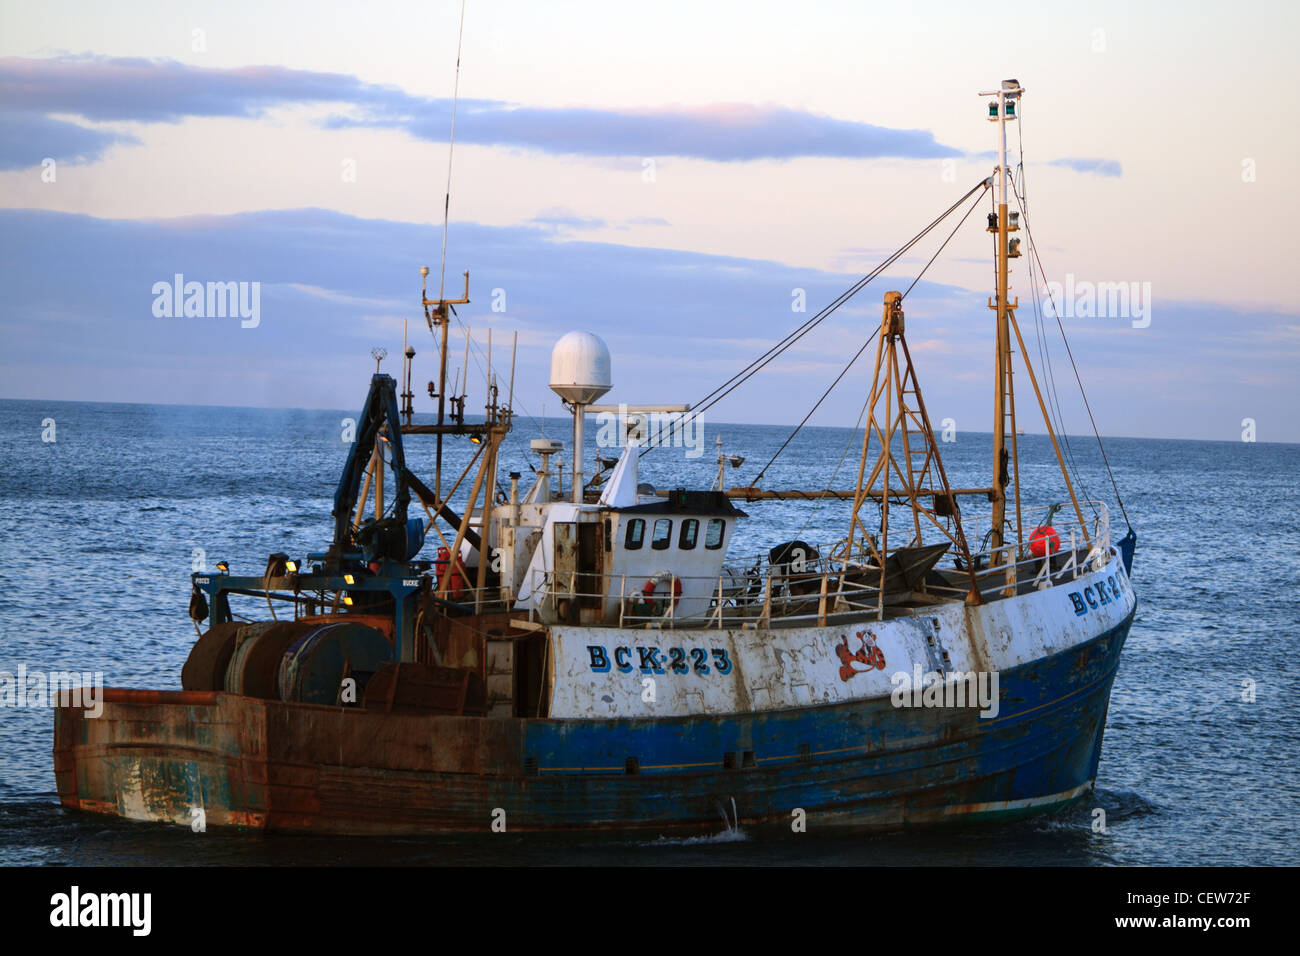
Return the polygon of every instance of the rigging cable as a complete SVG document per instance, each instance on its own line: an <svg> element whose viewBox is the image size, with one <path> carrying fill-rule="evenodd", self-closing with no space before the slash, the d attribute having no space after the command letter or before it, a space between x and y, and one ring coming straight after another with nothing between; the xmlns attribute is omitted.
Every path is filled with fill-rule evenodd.
<svg viewBox="0 0 1300 956"><path fill-rule="evenodd" d="M1065 419L1055 381L1054 368L1044 326L1040 294L1035 279L1034 261L1030 256L1029 263L1033 300L1036 338L1045 380L1045 387L1049 416L1064 448L1074 479L1085 499L1092 500L1086 488L1065 427ZM1090 509L1096 517L1097 508L1090 503Z"/></svg>
<svg viewBox="0 0 1300 956"><path fill-rule="evenodd" d="M1031 290L1033 297L1036 336L1043 365L1049 399L1049 418L1055 419L1057 433L1060 437L1076 481L1085 498L1090 498L1082 479L1082 473L1074 456L1065 424L1065 418L1055 381L1055 374L1042 317L1040 292L1034 277L1034 260L1031 256L1029 261ZM1013 177L1012 187L1020 212L1027 218L1027 184L1025 176L1023 140L1023 116L1017 125L1020 183L1018 189ZM1096 517L1096 507L1092 509Z"/></svg>
<svg viewBox="0 0 1300 956"><path fill-rule="evenodd" d="M698 402L686 414L698 415L718 403L823 321L897 260L980 189L987 190L991 184L991 178L985 178L975 185L922 230L819 312ZM680 418L668 429L661 429L653 441L641 453L642 457L663 444L666 430L669 439L683 422L685 418Z"/></svg>
<svg viewBox="0 0 1300 956"><path fill-rule="evenodd" d="M966 221L977 206L980 197L976 196L975 200L949 235L926 264L918 273L914 280L902 294L900 302L906 298L942 252L947 245Z"/></svg>
<svg viewBox="0 0 1300 956"><path fill-rule="evenodd" d="M831 490L835 484L838 474L844 463L850 450L857 442L858 429L862 426L863 419L866 415L867 407L871 397L869 392L865 399L857 420L849 435L836 466L827 482L825 490ZM827 498L816 498L808 515L803 524L795 534L793 539L800 539Z"/></svg>
<svg viewBox="0 0 1300 956"><path fill-rule="evenodd" d="M813 406L801 421L790 434L769 461L753 480L752 485L756 486L770 467L777 459L802 428L857 361L879 333L879 327L877 327Z"/></svg>
<svg viewBox="0 0 1300 956"><path fill-rule="evenodd" d="M757 485L768 469L772 465L861 356L879 333L881 326L877 326L871 335L834 380L755 478L751 484ZM909 294L962 226L979 203L981 196L977 195L961 219L907 288L900 298L900 303Z"/></svg>
<svg viewBox="0 0 1300 956"><path fill-rule="evenodd" d="M1035 322L1035 334L1043 370L1047 395L1048 420L1046 424L1059 436L1074 479L1085 499L1092 500L1087 491L1066 429L1065 418L1055 380L1055 375L1042 318L1041 297L1034 270L1034 258L1029 257L1030 282ZM1025 181L1023 149L1023 119L1017 127L1020 156L1018 166L1020 174L1020 184L1018 188L1013 176L1011 183L1019 210L1027 218L1027 187ZM1090 504L1090 509L1096 518L1097 508ZM1032 236L1028 239L1032 246Z"/></svg>
<svg viewBox="0 0 1300 956"><path fill-rule="evenodd" d="M1100 452L1123 516L1130 529L1132 525L1129 519L1092 412L1085 390L1066 335L1059 311L1056 305L1049 285L1047 291L1052 310L1062 337ZM1039 275L1046 281L1046 273L1039 256L1036 244L1033 239L1027 212L1027 203L1015 189L1013 180L1013 192L1016 196L1025 227L1032 257L1031 268L1034 260L1038 265ZM1018 125L1018 130L1023 191L1023 125ZM1080 477L1071 452L1071 464L1075 467L1076 479ZM1079 489L1084 490L1081 480ZM1068 437L1065 442L1069 450ZM1059 396L1057 402L1059 416ZM1064 422L1061 416L1062 427Z"/></svg>
<svg viewBox="0 0 1300 956"><path fill-rule="evenodd" d="M800 338L835 311L897 260L956 209L979 188L989 188L989 179L978 183L921 231L865 276L791 334L704 398L697 404L701 406L714 404L753 374L796 342Z"/></svg>
<svg viewBox="0 0 1300 956"><path fill-rule="evenodd" d="M1048 292L1049 300L1069 358L1101 455L1123 516L1130 529L1131 525L1101 438L1076 364L1053 296L1049 287ZM1030 240L1031 253L1038 264L1040 276L1046 274L1033 239L1027 215L1023 215L1027 235Z"/></svg>

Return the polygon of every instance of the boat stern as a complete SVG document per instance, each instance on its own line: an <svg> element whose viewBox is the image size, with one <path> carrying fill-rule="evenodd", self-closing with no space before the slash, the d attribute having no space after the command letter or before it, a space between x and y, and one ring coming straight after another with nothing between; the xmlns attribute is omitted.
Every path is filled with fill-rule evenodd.
<svg viewBox="0 0 1300 956"><path fill-rule="evenodd" d="M265 762L258 759L265 736L265 709L248 706L234 695L212 692L105 689L101 713L95 717L80 707L63 706L55 709L53 759L59 801L67 808L143 821L164 822L201 830L213 825L256 828L265 826L266 787Z"/></svg>

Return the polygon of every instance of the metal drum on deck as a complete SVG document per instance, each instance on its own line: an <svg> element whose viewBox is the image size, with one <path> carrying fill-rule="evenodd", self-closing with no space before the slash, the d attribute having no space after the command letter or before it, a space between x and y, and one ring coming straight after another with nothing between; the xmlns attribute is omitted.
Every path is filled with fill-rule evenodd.
<svg viewBox="0 0 1300 956"><path fill-rule="evenodd" d="M238 686L238 674L242 671L244 659L251 648L251 643L275 622L257 622L241 626L237 633L235 646L224 676L222 689L228 692L239 693Z"/></svg>
<svg viewBox="0 0 1300 956"><path fill-rule="evenodd" d="M273 700L278 698L277 680L280 661L286 649L297 639L319 625L294 621L279 622L260 622L241 630L236 648L227 671L225 689L230 692L256 698Z"/></svg>
<svg viewBox="0 0 1300 956"><path fill-rule="evenodd" d="M235 650L239 631L246 626L243 622L230 621L215 625L201 635L193 646L182 669L181 677L183 690L205 691L224 690L226 673L231 658Z"/></svg>
<svg viewBox="0 0 1300 956"><path fill-rule="evenodd" d="M338 623L318 627L295 642L283 654L279 671L280 700L331 705L338 703L343 679L349 676L357 681L355 703L363 700L365 687L370 677L394 658L393 647L381 631L363 624L351 623Z"/></svg>

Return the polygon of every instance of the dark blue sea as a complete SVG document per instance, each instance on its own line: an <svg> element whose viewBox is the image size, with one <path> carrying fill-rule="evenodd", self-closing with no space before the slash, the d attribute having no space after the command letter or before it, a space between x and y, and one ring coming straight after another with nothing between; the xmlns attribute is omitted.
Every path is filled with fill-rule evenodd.
<svg viewBox="0 0 1300 956"><path fill-rule="evenodd" d="M580 833L560 839L504 834L477 838L388 840L228 834L123 822L65 812L56 801L51 759L52 711L0 706L0 864L269 864L1016 865L1263 865L1291 863L1300 837L1300 708L1296 707L1300 610L1300 445L1119 439L1106 441L1111 465L1139 543L1133 574L1139 607L1113 691L1095 796L1063 815L1015 824L850 839L809 834L762 838L719 822L717 836L683 840L650 837L633 842ZM301 556L327 546L333 490L346 452L341 429L365 396L358 390L354 409L336 412L0 400L0 669L102 671L106 685L175 689L195 632L186 614L193 562L228 560L236 573L260 573L272 551ZM747 462L727 474L727 486L749 483L789 434L789 427L705 424L699 457L669 446L643 459L642 479L663 486L709 487L716 469L715 435ZM859 441L852 429L808 427L767 471L764 488L853 487ZM847 504L750 503L734 559L791 538L828 543L845 536ZM992 458L989 434L961 433L941 448L953 487L987 486ZM1046 437L1021 438L1022 480L1028 501L1059 502L1064 489ZM1068 448L1087 494L1111 502L1114 526L1125 528L1094 440L1073 435ZM528 438L567 436L568 423L520 418L504 448L501 471L529 472ZM432 439L408 439L408 461L417 473L432 474ZM466 462L465 447L452 446L450 467ZM1105 811L1106 833L1094 831L1095 808Z"/></svg>

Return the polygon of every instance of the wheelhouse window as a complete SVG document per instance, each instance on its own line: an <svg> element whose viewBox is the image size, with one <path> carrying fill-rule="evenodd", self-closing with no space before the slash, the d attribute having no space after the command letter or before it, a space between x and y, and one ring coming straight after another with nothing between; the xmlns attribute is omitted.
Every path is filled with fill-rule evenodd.
<svg viewBox="0 0 1300 956"><path fill-rule="evenodd" d="M628 522L625 538L624 547L627 550L636 550L641 548L643 543L645 527L645 519L635 518Z"/></svg>
<svg viewBox="0 0 1300 956"><path fill-rule="evenodd" d="M706 549L713 550L721 548L725 537L725 520L718 518L714 518L709 520L706 531L705 544Z"/></svg>
<svg viewBox="0 0 1300 956"><path fill-rule="evenodd" d="M651 545L652 549L657 550L665 550L671 545L672 527L673 523L671 519L662 518L655 521Z"/></svg>
<svg viewBox="0 0 1300 956"><path fill-rule="evenodd" d="M683 521L679 537L679 548L682 550L691 550L695 548L698 536L699 521L696 519L687 519Z"/></svg>

